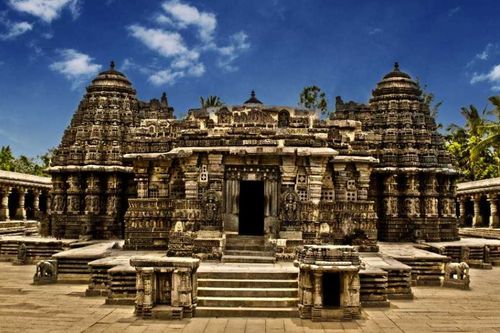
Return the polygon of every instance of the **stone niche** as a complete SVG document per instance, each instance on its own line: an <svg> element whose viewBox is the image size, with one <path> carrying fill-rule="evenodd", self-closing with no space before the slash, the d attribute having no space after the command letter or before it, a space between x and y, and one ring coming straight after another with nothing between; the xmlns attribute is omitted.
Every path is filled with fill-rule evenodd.
<svg viewBox="0 0 500 333"><path fill-rule="evenodd" d="M137 290L135 308L135 314L143 318L166 319L175 319L192 318L195 312L197 297L197 288L196 271L199 266L199 259L183 257L161 257L143 256L131 258L130 263L136 270L136 288Z"/></svg>
<svg viewBox="0 0 500 333"><path fill-rule="evenodd" d="M351 320L360 317L360 280L359 276L360 264L359 254L353 246L331 245L306 245L299 253L298 260L295 261L295 266L299 267L299 312L301 318L316 321L345 320Z"/></svg>

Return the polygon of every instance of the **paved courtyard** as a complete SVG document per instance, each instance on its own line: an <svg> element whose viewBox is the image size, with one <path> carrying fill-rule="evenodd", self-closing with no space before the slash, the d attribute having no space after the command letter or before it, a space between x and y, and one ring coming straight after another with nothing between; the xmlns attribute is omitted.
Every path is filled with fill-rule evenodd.
<svg viewBox="0 0 500 333"><path fill-rule="evenodd" d="M340 322L314 323L308 320L292 319L199 318L180 321L163 321L141 320L134 318L132 306L111 306L103 305L105 299L98 297L82 297L86 285L61 284L41 286L31 285L34 266L14 266L10 263L0 262L0 332L176 332L180 333L193 332L226 332L230 333L247 332L265 333L294 332L463 332L500 332L500 267L489 270L472 270L472 290L466 291L438 288L414 288L415 301L393 301L390 309L383 310L363 309L363 318L354 322L338 323Z"/></svg>

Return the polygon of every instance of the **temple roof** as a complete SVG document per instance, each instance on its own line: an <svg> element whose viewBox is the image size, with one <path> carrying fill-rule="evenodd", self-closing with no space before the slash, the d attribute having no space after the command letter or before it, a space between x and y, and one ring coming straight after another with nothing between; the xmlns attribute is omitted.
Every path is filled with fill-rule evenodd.
<svg viewBox="0 0 500 333"><path fill-rule="evenodd" d="M125 75L115 69L115 65L114 61L111 61L109 69L105 71L101 72L93 79L91 84L87 87L87 91L89 92L107 90L113 90L135 94L135 90L133 88L131 83Z"/></svg>
<svg viewBox="0 0 500 333"><path fill-rule="evenodd" d="M243 103L245 104L264 104L261 101L256 98L256 94L254 90L252 90L251 95L251 96L248 100Z"/></svg>
<svg viewBox="0 0 500 333"><path fill-rule="evenodd" d="M392 71L385 75L382 80L378 83L376 88L372 92L372 98L370 102L385 100L400 100L404 99L411 100L419 100L422 93L417 83L406 73L401 71L397 62L396 62Z"/></svg>

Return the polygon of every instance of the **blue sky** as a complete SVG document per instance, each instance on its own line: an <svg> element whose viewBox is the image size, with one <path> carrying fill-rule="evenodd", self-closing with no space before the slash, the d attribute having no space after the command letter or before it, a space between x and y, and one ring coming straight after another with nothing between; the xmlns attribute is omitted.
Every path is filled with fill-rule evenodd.
<svg viewBox="0 0 500 333"><path fill-rule="evenodd" d="M179 118L190 108L198 107L200 96L217 95L230 104L242 103L254 88L259 99L268 104L297 105L299 93L305 85L318 85L326 92L332 105L336 95L341 95L345 101L367 102L374 87L384 74L391 70L394 61L399 61L402 69L420 80L443 103L438 120L446 125L452 122L461 123L460 107L473 104L480 108L487 106L487 97L500 93L500 21L497 14L500 9L500 1L333 1L293 0L245 1L241 0L205 1L164 0L160 1L106 0L1 0L0 7L0 145L10 145L16 154L38 155L57 145L83 94L85 87L98 71L107 69L111 59L129 77L142 100L160 97L165 90Z"/></svg>

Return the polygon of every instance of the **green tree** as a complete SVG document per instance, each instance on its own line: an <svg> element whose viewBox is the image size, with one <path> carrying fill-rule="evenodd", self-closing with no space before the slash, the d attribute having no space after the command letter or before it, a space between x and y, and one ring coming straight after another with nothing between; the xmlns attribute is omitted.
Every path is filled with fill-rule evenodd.
<svg viewBox="0 0 500 333"><path fill-rule="evenodd" d="M55 149L51 149L46 153L42 155L35 158L32 158L22 155L17 158L13 155L12 151L9 146L4 146L0 148L0 170L4 170L43 176L47 176L46 170L50 165L50 160Z"/></svg>
<svg viewBox="0 0 500 333"><path fill-rule="evenodd" d="M11 146L2 146L0 149L0 170L13 171L14 166L13 165L15 158L10 147Z"/></svg>
<svg viewBox="0 0 500 333"><path fill-rule="evenodd" d="M200 103L202 108L215 107L221 106L224 104L220 98L221 97L211 95L206 98L200 97Z"/></svg>
<svg viewBox="0 0 500 333"><path fill-rule="evenodd" d="M477 160L480 156L480 155L486 151L491 151L494 156L498 159L500 158L499 153L500 155L500 96L494 96L489 98L489 101L494 105L494 109L488 113L493 115L494 119L490 120L487 119L480 125L482 130L484 131L483 135L481 139L471 150L471 156L472 160Z"/></svg>
<svg viewBox="0 0 500 333"><path fill-rule="evenodd" d="M308 109L319 110L323 115L327 114L328 110L328 103L326 98L326 94L317 86L313 85L313 86L304 87L300 95L299 105L303 107Z"/></svg>
<svg viewBox="0 0 500 333"><path fill-rule="evenodd" d="M488 113L487 108L481 112L471 104L469 107L461 107L461 113L465 121L464 127L452 124L448 127L447 144L447 148L450 153L455 159L456 167L461 171L465 180L476 180L500 176L499 167L500 160L498 154L498 150L490 144L493 139L489 139L490 135L488 135L490 129L495 127L485 118Z"/></svg>

